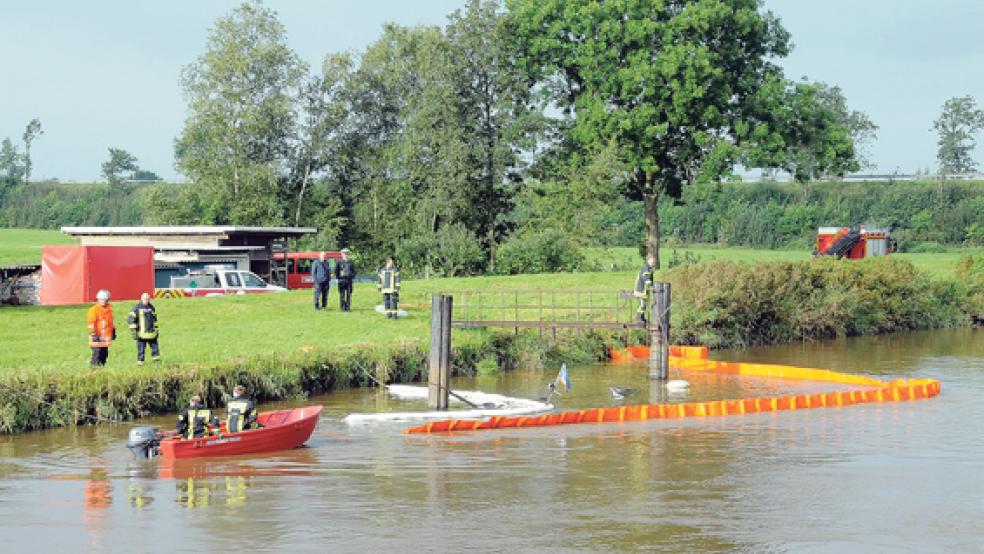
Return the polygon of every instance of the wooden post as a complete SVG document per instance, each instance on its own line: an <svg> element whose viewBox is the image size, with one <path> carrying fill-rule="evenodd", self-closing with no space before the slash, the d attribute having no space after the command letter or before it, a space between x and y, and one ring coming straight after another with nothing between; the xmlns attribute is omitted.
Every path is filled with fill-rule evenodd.
<svg viewBox="0 0 984 554"><path fill-rule="evenodd" d="M442 309L442 345L440 379L440 393L438 397L439 404L437 410L447 410L449 402L451 363L451 337L453 313L453 297L447 294L444 298Z"/></svg>
<svg viewBox="0 0 984 554"><path fill-rule="evenodd" d="M670 283L656 282L654 286L652 310L649 324L650 342L651 351L649 376L665 382L668 378L669 341L670 301Z"/></svg>
<svg viewBox="0 0 984 554"><path fill-rule="evenodd" d="M434 294L432 298L432 315L429 360L428 389L428 404L430 410L446 410L448 405L448 393L450 360L451 296Z"/></svg>

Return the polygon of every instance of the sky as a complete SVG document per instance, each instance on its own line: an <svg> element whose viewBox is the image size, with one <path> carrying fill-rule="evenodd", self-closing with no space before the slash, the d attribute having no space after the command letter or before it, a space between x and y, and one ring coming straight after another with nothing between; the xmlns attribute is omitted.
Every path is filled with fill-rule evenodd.
<svg viewBox="0 0 984 554"><path fill-rule="evenodd" d="M32 146L33 179L56 178L62 181L97 181L109 147L122 148L137 156L140 166L170 180L183 179L174 168L173 139L181 132L187 109L178 81L181 70L204 52L208 32L214 21L241 3L229 0L172 0L165 2L38 0L27 2L0 0L0 136L19 142L27 122L40 117L44 133ZM842 87L851 109L864 111L881 128L869 154L881 173L935 170L936 135L930 129L947 97L971 95L984 104L984 41L979 40L980 21L984 21L984 0L829 0L822 2L795 0L764 0L765 8L775 13L791 34L794 50L780 62L789 78L817 80ZM443 25L448 14L464 5L465 0L328 0L322 1L266 0L287 29L289 45L314 69L328 52L359 51L379 37L383 23Z"/></svg>

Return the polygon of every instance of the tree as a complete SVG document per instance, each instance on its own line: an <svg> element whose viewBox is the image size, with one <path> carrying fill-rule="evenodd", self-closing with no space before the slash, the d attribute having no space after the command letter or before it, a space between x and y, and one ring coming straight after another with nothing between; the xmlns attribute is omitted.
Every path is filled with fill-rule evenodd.
<svg viewBox="0 0 984 554"><path fill-rule="evenodd" d="M851 110L841 88L836 85L831 85L821 82L817 82L812 85L816 90L817 101L833 114L836 122L847 127L854 146L854 155L860 169L865 170L874 169L875 165L869 158L869 149L871 145L877 138L878 125L871 120L866 113L856 110Z"/></svg>
<svg viewBox="0 0 984 554"><path fill-rule="evenodd" d="M496 245L507 229L503 218L510 208L515 187L511 183L548 125L542 107L536 103L517 66L514 62L519 53L510 37L511 30L498 1L469 0L463 10L457 10L450 16L446 32L451 48L453 69L449 77L458 90L456 96L461 99L462 121L466 131L464 135L470 165L475 169L468 177L472 209L468 224L481 237L490 271L494 271Z"/></svg>
<svg viewBox="0 0 984 554"><path fill-rule="evenodd" d="M161 177L154 172L148 170L140 169L135 169L131 177L135 181L147 181L151 182L158 181L162 181Z"/></svg>
<svg viewBox="0 0 984 554"><path fill-rule="evenodd" d="M192 180L200 190L209 217L213 217L216 223L281 224L285 219L285 210L278 195L279 179L290 152L289 141L294 129L294 100L306 67L286 44L286 32L275 13L257 3L246 3L219 20L209 33L207 50L197 61L183 69L181 81L190 107L183 132L175 141L177 167Z"/></svg>
<svg viewBox="0 0 984 554"><path fill-rule="evenodd" d="M785 170L797 181L804 183L819 177L840 176L860 168L849 123L850 114L846 113L846 104L841 103L824 85L802 82L788 84L785 90L773 97L773 105L760 116L771 129L776 129L782 145L769 141L758 144L751 140L747 145L745 159L756 167L770 167Z"/></svg>
<svg viewBox="0 0 984 554"><path fill-rule="evenodd" d="M24 179L25 183L29 183L33 165L31 157L31 147L33 143L43 132L41 128L41 123L38 118L34 118L28 123L22 136L25 150L24 157Z"/></svg>
<svg viewBox="0 0 984 554"><path fill-rule="evenodd" d="M9 137L6 137L0 145L0 202L4 199L8 191L19 185L24 173L24 168L21 155L13 144Z"/></svg>
<svg viewBox="0 0 984 554"><path fill-rule="evenodd" d="M944 104L942 112L931 128L939 133L937 156L940 174L944 176L972 173L977 170L977 163L971 158L976 145L974 135L984 128L984 111L977 108L975 99L970 95L948 99Z"/></svg>
<svg viewBox="0 0 984 554"><path fill-rule="evenodd" d="M295 133L285 194L295 207L293 217L294 224L300 226L303 215L310 217L325 213L325 206L317 201L306 203L309 209L305 211L305 196L317 174L334 164L338 157L346 122L349 118L349 103L347 97L352 70L352 59L348 54L326 55L322 67L322 75L312 77L306 80L300 90L299 101L302 116Z"/></svg>
<svg viewBox="0 0 984 554"><path fill-rule="evenodd" d="M110 190L116 190L122 188L126 177L123 173L131 173L136 172L139 168L137 164L138 159L125 150L109 147L109 160L103 163L101 167L103 176L106 178L110 185Z"/></svg>
<svg viewBox="0 0 984 554"><path fill-rule="evenodd" d="M614 142L631 171L626 193L644 201L647 227L646 248L657 260L660 236L658 206L660 195L679 197L684 185L730 176L737 161L776 163L781 157L763 155L785 151L789 138L777 124L792 117L770 118L770 113L788 108L789 86L773 60L789 53L789 36L771 12L760 12L758 0L593 1L589 0L507 0L516 38L525 53L517 60L527 71L531 82L545 85L556 103L576 115L571 131L573 138L583 146Z"/></svg>

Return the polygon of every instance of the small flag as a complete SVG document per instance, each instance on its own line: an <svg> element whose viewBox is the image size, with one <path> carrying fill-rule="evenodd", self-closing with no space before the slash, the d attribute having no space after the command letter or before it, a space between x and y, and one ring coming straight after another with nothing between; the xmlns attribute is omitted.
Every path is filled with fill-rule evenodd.
<svg viewBox="0 0 984 554"><path fill-rule="evenodd" d="M557 382L564 387L565 392L569 391L572 387L568 369L565 362L561 368L555 380Z"/></svg>

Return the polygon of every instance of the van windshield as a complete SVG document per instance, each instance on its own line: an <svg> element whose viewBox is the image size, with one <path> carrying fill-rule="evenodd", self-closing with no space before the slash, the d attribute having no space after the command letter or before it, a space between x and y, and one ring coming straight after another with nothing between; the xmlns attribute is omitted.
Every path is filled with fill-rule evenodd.
<svg viewBox="0 0 984 554"><path fill-rule="evenodd" d="M245 286L249 287L253 287L260 288L266 287L266 283L259 277L252 273L243 273L243 278Z"/></svg>

